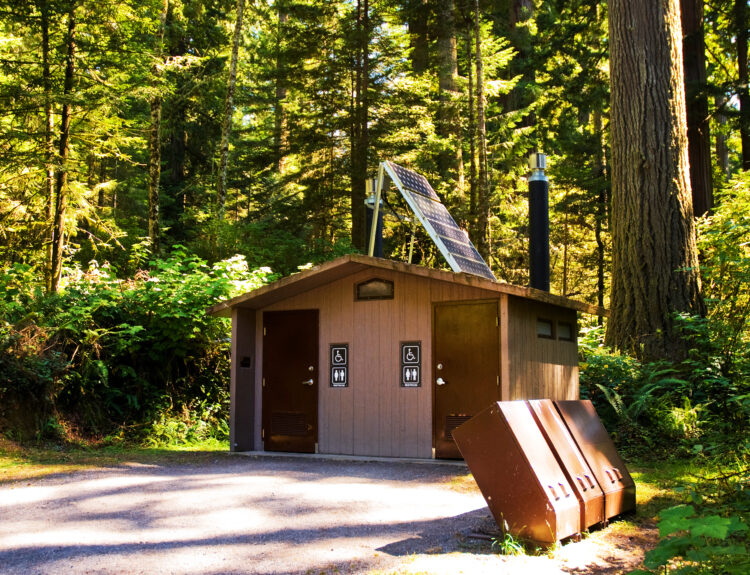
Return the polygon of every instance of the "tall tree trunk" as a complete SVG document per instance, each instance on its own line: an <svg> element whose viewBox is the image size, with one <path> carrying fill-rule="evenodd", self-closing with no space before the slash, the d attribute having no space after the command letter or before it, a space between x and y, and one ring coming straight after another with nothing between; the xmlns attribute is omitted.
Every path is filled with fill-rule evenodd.
<svg viewBox="0 0 750 575"><path fill-rule="evenodd" d="M748 26L747 15L748 11L747 0L735 0L734 7L734 14L737 54L737 61L739 72L738 81L739 85L738 94L740 105L740 135L742 155L742 170L750 170L750 93L748 89Z"/></svg>
<svg viewBox="0 0 750 575"><path fill-rule="evenodd" d="M275 69L276 73L275 84L274 113L274 157L276 172L281 175L285 171L286 157L288 146L288 130L285 106L285 100L287 95L285 63L283 49L285 24L288 17L285 5L280 2L277 7L278 19L278 24L276 44L276 60Z"/></svg>
<svg viewBox="0 0 750 575"><path fill-rule="evenodd" d="M49 0L41 0L41 9L42 53L42 76L44 97L45 134L44 153L45 175L44 185L45 189L45 214L47 230L45 269L45 286L48 292L52 290L53 265L52 266L54 231L53 211L54 197L54 120L52 102L52 91L49 55L50 50L49 43Z"/></svg>
<svg viewBox="0 0 750 575"><path fill-rule="evenodd" d="M476 247L481 256L489 263L489 190L486 140L485 107L483 84L483 68L481 44L480 13L479 0L475 0L475 49L476 71L476 97L477 119L478 166L477 206L477 240Z"/></svg>
<svg viewBox="0 0 750 575"><path fill-rule="evenodd" d="M475 104L474 99L473 85L474 83L472 70L474 65L471 28L466 30L466 45L468 80L468 131L470 152L469 165L469 185L470 193L469 216L469 232L471 240L474 244L478 244L479 240L477 232L477 177L476 154L476 125L474 109Z"/></svg>
<svg viewBox="0 0 750 575"><path fill-rule="evenodd" d="M369 54L369 37L370 33L369 12L369 0L358 0L356 11L356 28L357 32L355 85L353 92L353 116L351 140L351 190L350 194L352 218L352 243L358 249L364 251L367 245L366 238L366 215L364 203L367 171L368 121Z"/></svg>
<svg viewBox="0 0 750 575"><path fill-rule="evenodd" d="M722 176L726 179L730 178L729 150L726 136L724 130L728 122L727 116L724 112L727 101L725 96L722 94L716 97L715 104L717 110L716 117L717 122L720 126L715 135L715 149L716 161L720 169Z"/></svg>
<svg viewBox="0 0 750 575"><path fill-rule="evenodd" d="M106 181L107 175L107 163L108 158L104 157L100 159L99 170L99 182L101 183ZM105 195L104 186L100 186L97 197L97 206L100 210L105 207Z"/></svg>
<svg viewBox="0 0 750 575"><path fill-rule="evenodd" d="M611 84L612 214L613 258L611 313L606 337L609 345L634 352L644 359L664 358L678 361L686 355L686 344L673 329L673 313L680 312L695 314L705 312L700 293L696 239L688 170L687 141L679 0L609 0L609 21Z"/></svg>
<svg viewBox="0 0 750 575"><path fill-rule="evenodd" d="M241 40L245 0L237 0L237 13L233 38L228 81L220 143L220 160L217 190L217 210L220 218L223 218L225 208L229 139L231 131L234 107L233 102L236 83L238 54Z"/></svg>
<svg viewBox="0 0 750 575"><path fill-rule="evenodd" d="M606 180L606 154L604 142L602 138L603 131L602 120L602 115L600 111L596 111L593 116L593 132L600 140L600 152L595 155L593 170L594 180L598 185L595 225L595 239L597 247L597 304L603 308L605 296L605 246L603 236L604 227L607 221L607 189L605 184ZM599 315L598 324L603 326L603 317Z"/></svg>
<svg viewBox="0 0 750 575"><path fill-rule="evenodd" d="M75 13L76 7L73 3L68 14L68 27L66 39L67 48L63 90L63 102L61 114L60 135L58 150L58 167L55 179L54 195L55 199L52 247L50 292L55 293L58 289L61 276L65 233L65 218L68 200L67 182L68 178L68 165L71 113L72 109L71 100L74 82L76 51L76 22Z"/></svg>
<svg viewBox="0 0 750 575"><path fill-rule="evenodd" d="M524 94L528 89L528 85L533 83L534 75L531 39L528 29L521 25L529 20L534 14L534 0L510 0L509 5L508 21L509 29L508 38L516 53L509 67L510 78L521 74L521 81L504 97L505 103L506 110L519 110L530 104ZM533 125L532 113L522 120L523 125L529 126Z"/></svg>
<svg viewBox="0 0 750 575"><path fill-rule="evenodd" d="M155 93L150 102L150 117L151 121L149 136L149 174L148 197L148 233L153 253L157 254L160 249L160 206L159 191L161 168L161 139L160 135L161 123L162 101L161 95ZM169 0L164 0L156 40L156 52L155 56L157 63L153 69L154 76L158 79L161 75L160 68L162 61L164 31L169 5Z"/></svg>
<svg viewBox="0 0 750 575"><path fill-rule="evenodd" d="M416 74L422 74L427 70L429 62L428 18L430 11L430 6L427 0L409 0L406 4L406 11L407 23L410 36L411 60L411 65L412 71Z"/></svg>
<svg viewBox="0 0 750 575"><path fill-rule="evenodd" d="M455 179L459 184L459 188L463 188L463 165L460 138L461 129L459 113L459 95L457 86L458 74L456 31L453 0L439 0L437 7L437 33L438 63L439 107L438 126L439 134L444 138L452 138L455 149L449 149L441 153L439 159L441 175L445 178Z"/></svg>
<svg viewBox="0 0 750 575"><path fill-rule="evenodd" d="M703 19L703 0L681 0L681 5L686 102L688 147L690 175L694 215L698 217L710 210L713 204L713 200L708 102L705 90L707 80L705 58L705 45Z"/></svg>

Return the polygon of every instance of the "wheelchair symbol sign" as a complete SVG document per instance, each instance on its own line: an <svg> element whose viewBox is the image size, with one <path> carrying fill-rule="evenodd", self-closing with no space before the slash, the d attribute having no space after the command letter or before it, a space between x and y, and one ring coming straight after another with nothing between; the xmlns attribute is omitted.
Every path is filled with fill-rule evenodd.
<svg viewBox="0 0 750 575"><path fill-rule="evenodd" d="M347 352L348 350L346 346L331 346L331 365L347 365Z"/></svg>
<svg viewBox="0 0 750 575"><path fill-rule="evenodd" d="M420 364L420 350L418 345L404 345L402 352L402 360L404 364Z"/></svg>

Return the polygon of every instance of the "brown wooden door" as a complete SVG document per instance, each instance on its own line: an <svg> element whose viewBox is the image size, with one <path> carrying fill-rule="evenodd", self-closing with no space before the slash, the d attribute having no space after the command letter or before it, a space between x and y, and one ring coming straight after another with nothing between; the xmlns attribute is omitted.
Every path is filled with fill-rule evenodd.
<svg viewBox="0 0 750 575"><path fill-rule="evenodd" d="M497 301L436 304L434 310L433 335L433 442L436 458L462 458L452 436L452 431L459 425L500 399L499 370L499 318Z"/></svg>
<svg viewBox="0 0 750 575"><path fill-rule="evenodd" d="M318 310L294 310L292 311L264 312L263 317L264 328L263 345L263 396L262 401L264 450L271 451L314 453L317 441L318 397Z"/></svg>

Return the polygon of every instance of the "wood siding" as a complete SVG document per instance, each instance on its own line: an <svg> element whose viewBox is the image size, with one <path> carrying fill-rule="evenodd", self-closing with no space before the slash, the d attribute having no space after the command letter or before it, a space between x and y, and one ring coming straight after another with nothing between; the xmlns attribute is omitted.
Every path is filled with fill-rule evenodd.
<svg viewBox="0 0 750 575"><path fill-rule="evenodd" d="M511 296L509 296L507 345L509 360L509 399L578 399L578 365L576 336L577 320L575 311ZM556 330L558 321L570 323L574 330L574 341L567 341L537 337L537 322L540 318L552 321Z"/></svg>
<svg viewBox="0 0 750 575"><path fill-rule="evenodd" d="M563 361L563 367L558 369L551 365L530 379L520 378L515 354L525 354L522 361L537 373L538 367L526 357L532 346L513 345L512 338L519 339L525 332L521 322L534 320L527 326L536 335L536 314L522 313L524 300L478 288L384 269L367 269L254 311L256 393L254 405L254 450L264 450L261 436L262 312L297 309L320 309L319 356L320 361L318 450L322 453L425 458L432 457L432 404L433 400L432 331L433 302L500 299L502 315L504 297L506 305L507 329L501 329L501 374L509 374L510 382L503 381L503 391L510 389L510 399L523 395L523 380L538 386L527 397L540 397L542 377L549 375L557 379L546 387L554 388L557 398L577 397L577 369L575 359L575 343L565 342L564 351L573 350L571 366L569 353L556 353ZM399 346L401 341L422 341L422 385L418 388L400 388ZM349 343L349 388L330 388L330 371L329 346L336 343ZM354 301L355 285L373 277L394 281L395 295L394 300ZM552 306L544 306L560 313L560 317L575 324L575 312ZM575 376L575 391L560 392ZM502 335L509 333L509 345L505 347ZM533 349L539 344L534 338Z"/></svg>
<svg viewBox="0 0 750 575"><path fill-rule="evenodd" d="M429 458L432 454L432 374L431 365L432 301L479 299L495 295L478 289L386 270L365 270L257 311L315 308L320 310L319 450L324 453ZM422 341L422 386L418 388L401 388L399 376L399 349L400 341ZM329 347L333 343L349 343L350 379L348 388L330 388ZM355 285L372 278L380 278L394 281L395 295L394 300L354 301ZM256 424L256 449L262 449L259 424ZM258 340L257 353L262 358L262 338ZM259 401L255 411L260 413Z"/></svg>

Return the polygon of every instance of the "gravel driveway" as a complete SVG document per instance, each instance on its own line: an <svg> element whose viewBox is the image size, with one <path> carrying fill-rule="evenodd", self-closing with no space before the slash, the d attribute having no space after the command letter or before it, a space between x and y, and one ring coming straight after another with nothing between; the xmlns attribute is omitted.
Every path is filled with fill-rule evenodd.
<svg viewBox="0 0 750 575"><path fill-rule="evenodd" d="M77 473L0 486L0 572L7 574L54 573L341 573L396 569L415 560L413 554L446 554L462 548L463 536L487 521L489 513L479 491L460 492L449 485L452 478L466 473L465 467L416 463L335 461L331 460L236 456L218 458L213 464L125 465L116 468Z"/></svg>

